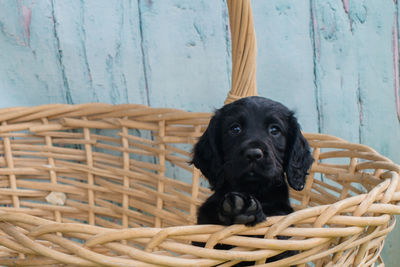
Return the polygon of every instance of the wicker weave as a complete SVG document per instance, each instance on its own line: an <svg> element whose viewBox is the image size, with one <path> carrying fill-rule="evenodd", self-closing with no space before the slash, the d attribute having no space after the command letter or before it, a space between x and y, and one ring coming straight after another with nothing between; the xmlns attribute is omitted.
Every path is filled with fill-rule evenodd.
<svg viewBox="0 0 400 267"><path fill-rule="evenodd" d="M379 256L385 237L395 226L394 214L400 214L400 207L396 205L400 200L399 167L367 146L350 143L336 137L322 134L305 134L311 145L315 162L312 167L304 190L300 192L290 191L296 212L286 216L268 218L266 222L251 228L241 225L226 227L215 225L196 225L196 208L211 194L198 170L189 165L192 146L206 128L211 114L135 105L84 104L80 105L50 105L4 109L0 110L0 155L0 266L160 266L230 266L242 261L252 261L263 266L307 265L311 261L317 266L372 266L376 263L383 264ZM265 264L265 259L285 250L299 250L298 254L277 262ZM213 248L218 242L235 246L232 250L217 250ZM206 246L201 248L191 245L192 241L205 242ZM288 240L278 240L277 236L288 236ZM248 94L231 92L231 96ZM257 239L251 235L265 236Z"/></svg>

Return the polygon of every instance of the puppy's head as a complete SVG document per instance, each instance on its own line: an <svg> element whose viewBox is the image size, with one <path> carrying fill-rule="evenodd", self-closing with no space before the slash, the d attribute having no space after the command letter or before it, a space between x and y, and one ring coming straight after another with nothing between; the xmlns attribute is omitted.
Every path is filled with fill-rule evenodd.
<svg viewBox="0 0 400 267"><path fill-rule="evenodd" d="M302 190L304 186L307 172L313 161L307 141L301 133L299 124L291 111L280 103L261 97L249 97L238 100L219 109L212 118L207 129L195 146L194 151L193 164L200 169L209 182L213 190L217 190L223 186L228 186L235 191L249 184L258 185L270 185L284 183L284 172L290 186L296 190Z"/></svg>

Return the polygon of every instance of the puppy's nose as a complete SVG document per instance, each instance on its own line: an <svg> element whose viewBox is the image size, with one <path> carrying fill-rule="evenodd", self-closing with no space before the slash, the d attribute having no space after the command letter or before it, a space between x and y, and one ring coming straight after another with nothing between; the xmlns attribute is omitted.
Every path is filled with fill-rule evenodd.
<svg viewBox="0 0 400 267"><path fill-rule="evenodd" d="M253 161L257 161L261 159L264 155L262 150L258 148L250 148L245 151L245 156L248 160Z"/></svg>

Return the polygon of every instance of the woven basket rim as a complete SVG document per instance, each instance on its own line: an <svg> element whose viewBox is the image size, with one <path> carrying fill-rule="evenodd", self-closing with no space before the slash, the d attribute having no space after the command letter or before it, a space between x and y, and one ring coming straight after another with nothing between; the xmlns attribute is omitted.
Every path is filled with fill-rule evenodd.
<svg viewBox="0 0 400 267"><path fill-rule="evenodd" d="M400 167L368 146L349 142L333 135L318 133L303 133L312 147L329 149L317 155L319 159L338 157L367 159L352 166L356 172L360 171L359 180L365 180L374 185L365 192L327 204L305 207L285 216L271 216L264 222L252 227L241 225L224 226L218 225L181 225L161 227L145 227L121 229L70 221L59 222L29 214L23 214L24 211L17 208L4 209L0 211L0 230L9 234L24 245L11 243L7 245L25 254L51 254L51 259L70 264L89 266L94 263L101 264L110 260L123 266L139 262L145 265L150 263L180 266L194 265L211 265L226 261L261 260L277 254L281 250L308 250L318 249L333 237L346 237L350 234L357 236L367 227L386 225L384 229L378 230L359 240L348 239L360 243L372 239L381 240L394 226L393 214L400 214L400 207L391 203L400 201L400 184L399 179ZM151 131L160 131L155 125L167 125L184 124L189 121L200 120L191 126L203 130L213 113L208 112L193 112L172 108L155 108L144 105L126 104L84 103L86 104L53 104L30 107L23 107L0 109L0 134L11 137L13 132L27 131L44 136L49 129L54 131L81 128L88 128L99 125L105 129L114 129L129 128L129 121L133 121L137 124ZM114 248L118 251L124 251L123 240L136 238L148 240L140 255L131 259L112 258L103 256L91 249L98 247ZM58 254L41 247L41 238L63 245L69 250L78 250L77 256L68 254L69 259L64 259ZM175 263L171 256L157 255L157 248L185 251L198 258L194 259L177 258ZM332 170L340 174L342 179L348 179L347 170L322 164L313 164L310 172L319 173L327 173ZM234 245L243 244L250 245L250 251L220 250L213 248L218 242ZM67 236L86 235L84 247L59 238L63 233ZM205 242L205 248L200 248L181 244L182 240L191 240ZM277 240L278 235L301 236L303 240ZM381 170L373 177L362 174L369 169ZM27 236L16 230L18 226L29 226ZM320 256L339 248L332 248L316 254ZM302 224L312 224L312 228L304 228ZM354 217L336 214L351 213ZM250 235L264 236L264 238L248 237ZM340 150L331 152L329 148L335 148ZM336 227L325 227L325 225L339 225ZM340 246L350 246L350 243L344 243ZM307 262L315 256L307 256ZM6 169L2 175L9 175ZM378 214L373 217L368 214Z"/></svg>

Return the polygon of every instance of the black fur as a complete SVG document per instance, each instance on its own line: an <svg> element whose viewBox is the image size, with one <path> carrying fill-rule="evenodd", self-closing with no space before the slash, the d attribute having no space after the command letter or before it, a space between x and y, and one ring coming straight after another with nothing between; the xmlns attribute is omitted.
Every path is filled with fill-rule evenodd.
<svg viewBox="0 0 400 267"><path fill-rule="evenodd" d="M192 163L201 170L203 174L209 181L211 188L214 192L198 210L198 224L212 224L229 225L238 223L251 226L263 221L269 216L290 214L293 210L290 204L287 183L296 190L304 189L306 174L313 161L308 143L301 133L299 124L294 116L293 112L280 103L261 97L248 97L236 101L223 107L215 112L206 131L195 146Z"/></svg>

